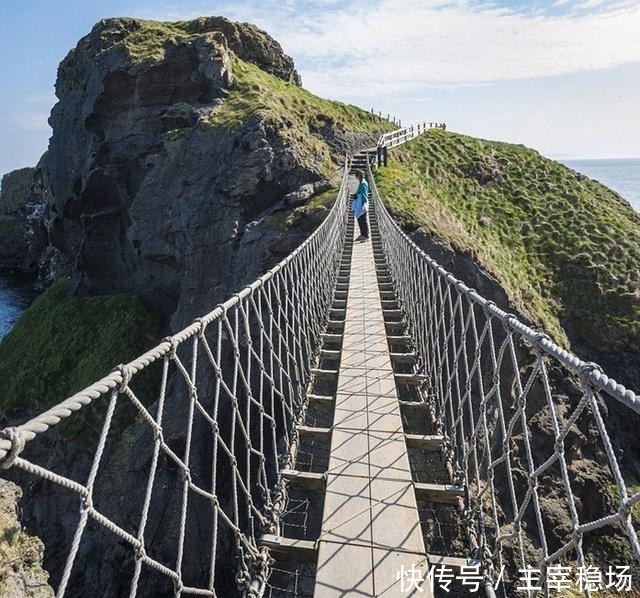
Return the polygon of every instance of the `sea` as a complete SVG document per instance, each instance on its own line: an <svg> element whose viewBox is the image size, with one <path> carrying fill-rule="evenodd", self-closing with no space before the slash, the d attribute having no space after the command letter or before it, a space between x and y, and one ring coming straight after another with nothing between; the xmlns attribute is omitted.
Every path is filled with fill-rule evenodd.
<svg viewBox="0 0 640 598"><path fill-rule="evenodd" d="M634 159L585 159L557 160L567 166L601 183L615 191L630 203L640 213L640 158ZM37 294L32 278L21 275L0 272L0 340L6 336L20 316L35 298Z"/></svg>
<svg viewBox="0 0 640 598"><path fill-rule="evenodd" d="M31 275L19 274L0 271L0 340L8 334L20 316L37 296L37 292L34 277Z"/></svg>

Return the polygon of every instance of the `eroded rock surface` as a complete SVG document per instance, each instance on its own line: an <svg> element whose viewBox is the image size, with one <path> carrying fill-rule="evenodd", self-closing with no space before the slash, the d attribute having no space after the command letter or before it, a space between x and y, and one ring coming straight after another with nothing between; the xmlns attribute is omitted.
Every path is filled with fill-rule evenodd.
<svg viewBox="0 0 640 598"><path fill-rule="evenodd" d="M18 502L22 495L21 489L13 483L0 478L0 536L2 540L0 544L0 596L6 598L53 598L54 592L48 584L48 573L42 569L43 547L42 542L37 538L30 536L23 531L17 515L18 509Z"/></svg>
<svg viewBox="0 0 640 598"><path fill-rule="evenodd" d="M71 262L80 295L133 291L144 294L173 319L171 329L177 330L227 297L230 291L256 279L270 260L271 238L256 244L256 233L243 243L249 224L286 196L309 197L308 188L327 187L327 174L318 162L303 156L281 133L281 129L257 111L236 127L211 127L210 117L224 102L233 81L233 55L238 56L287 81L300 84L291 60L271 37L254 27L215 17L189 22L184 35L167 39L162 46L163 58L135 64L122 41L142 27L135 19L102 20L61 63L56 88L59 99L51 114L50 175L55 200L52 242ZM344 151L355 140L333 126L317 132L333 150ZM370 141L360 137L355 144Z"/></svg>

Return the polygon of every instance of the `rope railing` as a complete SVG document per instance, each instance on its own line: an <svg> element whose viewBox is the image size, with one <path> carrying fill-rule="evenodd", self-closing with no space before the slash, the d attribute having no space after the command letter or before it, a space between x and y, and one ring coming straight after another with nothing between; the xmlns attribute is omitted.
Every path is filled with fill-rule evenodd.
<svg viewBox="0 0 640 598"><path fill-rule="evenodd" d="M116 367L111 374L24 424L3 430L0 435L0 465L21 475L23 471L60 492L56 501L69 505L64 517L76 512L74 525L60 530L56 543L65 545L62 572L52 573L58 596L87 596L98 589L86 581L100 577L104 568L116 567L117 587L114 595L140 595L259 596L268 573L268 553L257 544L262 533L277 533L285 489L278 472L288 457L295 435L295 418L304 402L311 369L317 359L322 331L327 322L346 233L347 165L334 206L322 225L294 252L259 279L201 318L130 363ZM30 449L60 433L61 425L76 421L83 432L83 444L97 440L84 472L72 467L52 469L41 453L32 450L37 460L29 460ZM130 414L128 429L114 429L120 413ZM119 554L119 562L105 565L96 555ZM143 381L143 373L151 371L158 377L151 385ZM33 440L48 432L46 439Z"/></svg>
<svg viewBox="0 0 640 598"><path fill-rule="evenodd" d="M113 595L261 596L270 569L270 554L258 544L262 533L278 534L287 492L279 471L290 466L298 439L296 428L329 313L346 234L347 166L333 209L318 230L285 260L233 297L148 352L28 422L0 431L0 465L40 488L38 492L64 505L56 543L65 554L55 554L60 569L52 575L58 597L91 595L111 575ZM615 428L637 426L640 398L604 374L595 364L585 363L459 281L414 245L387 213L372 182L373 204L379 223L385 254L428 386L427 397L455 469L454 481L466 489L464 516L471 546L469 556L482 562L489 596L493 587L529 583L525 593L563 581L562 575L580 576L585 594L607 588L622 589L627 569L637 572L640 562L636 509L640 491L623 476L626 455ZM84 430L82 439L91 449L72 466L36 448L64 444L66 425ZM418 126L386 140L396 146L428 129ZM97 557L107 550L114 562L104 563ZM605 554L616 556L617 562L597 562Z"/></svg>
<svg viewBox="0 0 640 598"><path fill-rule="evenodd" d="M484 563L488 596L500 584L528 595L566 589L574 582L585 595L602 590L621 590L631 585L631 572L639 575L640 547L637 534L640 487L629 485L622 472L620 454L633 463L633 455L626 454L618 433L623 427L634 438L640 412L640 397L608 377L594 363L586 363L479 295L421 251L401 230L384 207L373 182L372 195L387 262L428 383L425 396L437 418L438 428L447 440L447 454L455 464L455 482L464 486L467 495L465 517L471 551L468 556Z"/></svg>

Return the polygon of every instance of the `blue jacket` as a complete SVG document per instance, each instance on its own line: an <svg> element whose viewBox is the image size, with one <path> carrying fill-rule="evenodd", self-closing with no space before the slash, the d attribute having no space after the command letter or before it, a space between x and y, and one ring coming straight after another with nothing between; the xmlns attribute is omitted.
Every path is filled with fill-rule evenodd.
<svg viewBox="0 0 640 598"><path fill-rule="evenodd" d="M368 195L369 189L367 181L364 178L359 184L356 193L356 198L352 202L352 208L354 212L354 216L358 218L368 211Z"/></svg>

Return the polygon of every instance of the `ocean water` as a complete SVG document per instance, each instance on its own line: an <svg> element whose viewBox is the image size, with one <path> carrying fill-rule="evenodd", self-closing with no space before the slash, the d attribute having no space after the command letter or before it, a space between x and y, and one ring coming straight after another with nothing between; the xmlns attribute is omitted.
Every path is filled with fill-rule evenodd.
<svg viewBox="0 0 640 598"><path fill-rule="evenodd" d="M640 213L640 158L629 158L627 159L591 159L569 160L558 160L563 164L599 182L615 191L630 203Z"/></svg>
<svg viewBox="0 0 640 598"><path fill-rule="evenodd" d="M32 276L0 272L0 340L7 335L19 317L37 296L37 292L34 285L34 280Z"/></svg>

